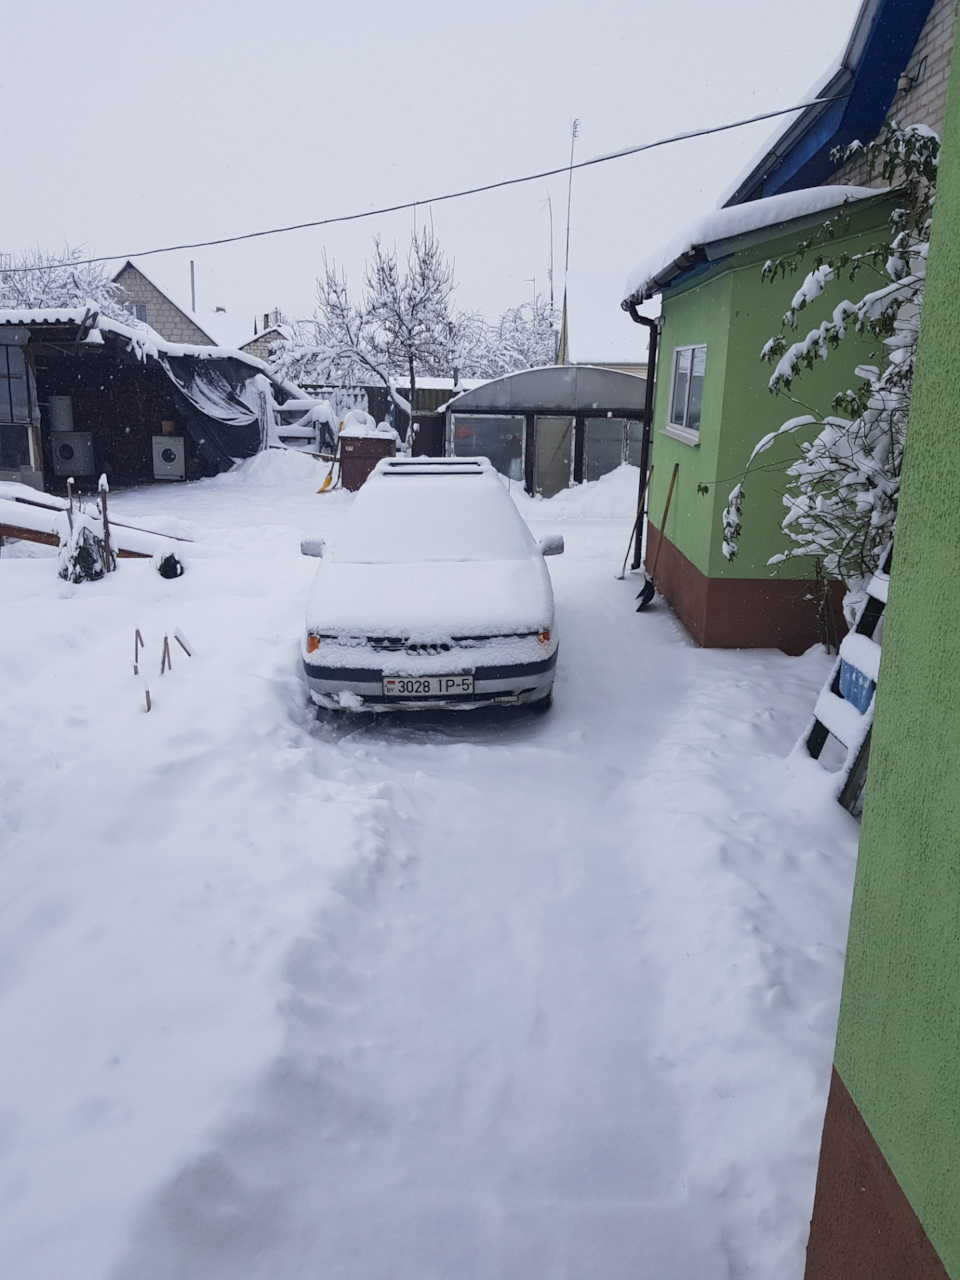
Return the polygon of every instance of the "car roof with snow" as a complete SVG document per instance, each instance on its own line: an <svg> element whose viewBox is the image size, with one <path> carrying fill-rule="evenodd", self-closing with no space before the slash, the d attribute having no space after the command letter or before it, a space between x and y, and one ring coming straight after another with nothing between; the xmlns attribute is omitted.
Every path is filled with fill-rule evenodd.
<svg viewBox="0 0 960 1280"><path fill-rule="evenodd" d="M487 457L459 458L437 458L425 457L402 457L382 459L375 468L370 478L387 476L394 477L429 476L440 478L467 476L491 475L495 478L499 475Z"/></svg>
<svg viewBox="0 0 960 1280"><path fill-rule="evenodd" d="M382 458L357 494L352 508L341 529L331 559L343 563L406 563L448 561L518 561L540 556L538 545L515 505L501 476L486 458L423 458Z"/></svg>

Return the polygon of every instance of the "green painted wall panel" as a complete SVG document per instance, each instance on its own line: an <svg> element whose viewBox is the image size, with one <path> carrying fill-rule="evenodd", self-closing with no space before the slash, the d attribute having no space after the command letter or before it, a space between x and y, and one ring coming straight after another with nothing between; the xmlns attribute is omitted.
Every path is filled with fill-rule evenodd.
<svg viewBox="0 0 960 1280"><path fill-rule="evenodd" d="M763 456L763 469L751 475L747 485L740 553L731 564L722 555L721 512L757 441L788 419L806 412L812 404L827 413L835 393L854 384L857 364L881 359L874 342L852 335L827 359L794 383L795 404L786 395L772 396L768 385L772 369L759 358L764 344L777 330L803 275L767 284L761 278L764 261L794 252L801 233L796 228L787 235L769 238L742 250L686 286L664 296L652 454L655 471L649 508L652 521L659 527L673 462L681 462L667 530L668 537L703 573L716 578L810 577L812 570L808 559L792 560L775 570L768 566L769 557L785 549L787 541L779 526L783 517L784 468L798 455L796 438L781 440ZM708 345L700 444L694 446L665 437L674 348L704 342ZM880 199L851 211L849 232L832 243L855 250L874 242L887 223L890 202ZM797 339L828 316L843 296L858 296L864 286L836 285L801 314ZM698 495L697 483L709 485L709 495Z"/></svg>
<svg viewBox="0 0 960 1280"><path fill-rule="evenodd" d="M960 310L960 95L955 84L950 91L912 409L909 421L891 594L884 634L880 684L846 966L836 1056L836 1067L951 1276L960 1280L960 359Z"/></svg>
<svg viewBox="0 0 960 1280"><path fill-rule="evenodd" d="M692 289L664 306L663 325L660 338L652 452L655 469L648 508L652 523L660 527L674 463L680 463L665 534L705 575L709 570L709 548L712 535L712 504L697 495L697 482L715 475L720 434L716 426L722 419L727 347L730 334L731 274L725 273L702 288ZM700 444L693 446L664 435L669 406L671 372L674 348L706 343L707 349L701 424Z"/></svg>

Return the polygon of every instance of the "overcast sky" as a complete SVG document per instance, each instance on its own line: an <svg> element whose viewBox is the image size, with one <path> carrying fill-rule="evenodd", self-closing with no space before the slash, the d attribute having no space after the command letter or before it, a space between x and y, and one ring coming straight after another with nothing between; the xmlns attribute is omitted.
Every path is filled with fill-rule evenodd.
<svg viewBox="0 0 960 1280"><path fill-rule="evenodd" d="M580 118L577 160L693 129L795 104L842 52L860 0L806 0L801 7L762 0L491 0L467 6L444 0L375 0L334 4L312 0L168 0L163 6L131 0L6 5L1 68L7 135L0 252L79 245L99 254L121 254L370 209L562 165L569 157L571 121ZM574 174L570 266L622 275L689 220L708 210L777 126L769 122L594 167ZM145 259L142 265L189 302L189 258L196 259L198 319L225 306L233 342L252 329L253 316L279 305L289 315L309 314L324 249L358 286L374 233L405 247L414 215L403 213L342 226ZM433 207L434 228L456 267L460 304L492 315L548 286L552 200L555 278L562 293L567 187L564 176Z"/></svg>

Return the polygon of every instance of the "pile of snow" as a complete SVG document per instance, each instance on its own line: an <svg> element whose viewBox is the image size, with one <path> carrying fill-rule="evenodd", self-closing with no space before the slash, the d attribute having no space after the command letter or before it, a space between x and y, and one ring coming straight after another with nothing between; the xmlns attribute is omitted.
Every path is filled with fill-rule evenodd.
<svg viewBox="0 0 960 1280"><path fill-rule="evenodd" d="M511 491L521 512L529 522L545 518L552 520L588 520L627 521L627 536L635 516L639 493L639 471L635 467L623 465L595 481L586 483L561 491L548 500L530 497L517 485L511 485Z"/></svg>
<svg viewBox="0 0 960 1280"><path fill-rule="evenodd" d="M567 553L550 560L562 637L554 709L547 717L437 718L385 725L314 721L299 667L299 642L314 562L298 553L303 535L333 539L354 495L316 492L326 469L303 455L272 450L213 480L110 495L117 519L189 521L195 536L184 577L164 581L148 561L125 560L100 582L72 585L57 579L55 557L0 551L0 839L5 887L0 903L0 1142L0 1273L22 1280L167 1280L322 1275L327 1280L423 1280L424 1275L712 1279L741 1274L799 1280L830 1064L857 832L815 763L789 756L830 663L825 655L696 651L664 607L634 613L635 580L616 581L637 501L634 468L541 502L513 493L535 536L562 531ZM166 635L174 667L159 674ZM133 673L135 631L146 644Z"/></svg>
<svg viewBox="0 0 960 1280"><path fill-rule="evenodd" d="M211 479L210 486L232 493L238 488L273 489L279 494L315 492L329 470L329 463L323 463L310 454L295 449L278 448L266 450L238 463L230 471Z"/></svg>

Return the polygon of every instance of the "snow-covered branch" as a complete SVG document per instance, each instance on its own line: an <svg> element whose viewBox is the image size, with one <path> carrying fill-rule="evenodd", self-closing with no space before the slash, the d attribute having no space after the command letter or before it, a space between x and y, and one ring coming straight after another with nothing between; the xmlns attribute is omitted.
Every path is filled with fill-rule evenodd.
<svg viewBox="0 0 960 1280"><path fill-rule="evenodd" d="M84 249L65 246L61 253L49 253L39 249L9 256L10 260L0 265L0 309L25 310L87 307L109 317L136 324L119 299L123 291L110 280L102 264L83 264Z"/></svg>
<svg viewBox="0 0 960 1280"><path fill-rule="evenodd" d="M345 275L325 259L317 287L317 307L313 317L284 327L270 359L278 376L302 383L351 385L369 382L371 375L384 384L409 421L416 413L416 379L423 376L451 376L456 369L463 376L494 378L519 369L554 363L558 328L556 312L542 297L509 310L492 326L477 314L457 309L453 272L429 227L413 237L405 263L378 238L366 269L360 301L351 300ZM396 391L400 380L411 389L409 402Z"/></svg>
<svg viewBox="0 0 960 1280"><path fill-rule="evenodd" d="M775 366L769 385L772 393L790 392L794 379L839 346L850 332L869 333L885 346L883 367L861 365L856 372L862 383L835 396L832 408L849 416L809 414L793 418L758 442L750 456L743 477L777 438L811 427L820 427L814 439L799 442L799 456L785 471L789 483L783 500L787 511L781 525L792 545L769 561L773 565L795 556L807 556L821 561L825 572L855 587L877 568L879 555L892 536L922 303L939 140L926 126L893 126L862 150L870 172L897 184L900 200L891 216L889 237L864 254L818 257L794 296L780 332L766 343L760 357ZM796 315L838 281L842 271L849 271L851 280L866 260L882 264L885 282L854 301L843 299L834 306L830 316L798 342L788 343L785 330L796 327ZM722 517L724 555L731 560L737 555L744 501L743 480L731 493ZM766 280L795 269L796 261L784 260L763 267Z"/></svg>

